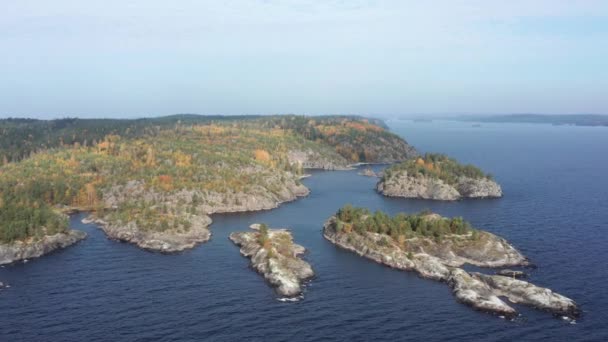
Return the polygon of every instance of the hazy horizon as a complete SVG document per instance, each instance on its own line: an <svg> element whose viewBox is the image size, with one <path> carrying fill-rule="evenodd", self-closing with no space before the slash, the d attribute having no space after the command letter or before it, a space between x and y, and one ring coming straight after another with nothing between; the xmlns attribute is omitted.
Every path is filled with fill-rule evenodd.
<svg viewBox="0 0 608 342"><path fill-rule="evenodd" d="M532 2L519 0L502 3L477 0L424 3L409 1L225 1L183 1L166 6L162 1L58 1L25 0L0 4L0 42L4 52L0 57L1 82L0 117L58 118L63 117L120 118L170 115L174 113L199 113L205 115L227 115L289 113L315 115L336 113L375 116L430 116L528 113L551 114L608 114L605 91L608 87L608 43L608 1L577 2L540 0Z"/></svg>
<svg viewBox="0 0 608 342"><path fill-rule="evenodd" d="M387 114L355 113L350 114L336 113L313 114L301 113L275 113L259 114L255 113L247 114L212 114L190 113L166 113L168 114L148 115L101 115L95 116L87 115L83 116L79 115L62 115L38 117L34 116L0 116L0 120L5 119L29 119L48 120L69 119L73 118L82 119L123 119L127 120L164 117L180 115L219 116L224 116L228 117L235 116L268 116L293 115L318 116L346 116L350 115L381 119L433 119L438 120L442 119L470 117L492 117L526 115L557 116L604 116L608 117L608 114L584 113L571 114L567 113L560 114L544 113L497 113L493 114L475 113L445 113L401 114Z"/></svg>

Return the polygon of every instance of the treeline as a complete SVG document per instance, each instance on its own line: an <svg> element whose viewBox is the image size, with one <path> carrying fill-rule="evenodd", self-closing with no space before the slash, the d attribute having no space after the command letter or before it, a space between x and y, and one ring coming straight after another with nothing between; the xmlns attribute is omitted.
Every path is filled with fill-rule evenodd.
<svg viewBox="0 0 608 342"><path fill-rule="evenodd" d="M17 240L23 240L29 237L51 235L66 231L68 227L68 221L65 216L59 215L55 212L47 205L38 201L28 202L21 202L24 198L17 198L3 193L0 199L0 242L11 242Z"/></svg>
<svg viewBox="0 0 608 342"><path fill-rule="evenodd" d="M361 234L367 232L371 232L381 234L385 234L396 240L401 240L418 236L440 239L449 234L455 234L462 235L471 232L477 232L462 217L444 218L427 212L423 212L418 214L410 214L400 213L392 217L382 211L378 211L371 213L367 208L357 208L347 204L336 213L336 217L335 228L337 232L343 232L347 233L354 232Z"/></svg>
<svg viewBox="0 0 608 342"><path fill-rule="evenodd" d="M332 158L326 145L308 140L293 132L279 128L264 128L260 125L235 121L226 122L189 125L178 123L169 128L156 129L135 137L110 134L97 141L95 145L83 144L68 145L39 152L21 161L0 166L0 194L3 203L0 240L10 241L36 235L39 230L55 231L62 215L58 211L74 209L104 211L105 207L104 194L114 186L123 186L131 181L141 182L143 188L136 190L148 194L122 199L118 208L110 210L109 218L121 223L136 222L140 228L161 231L169 229L189 229L182 217L199 214L197 207L201 205L215 206L225 204L228 197L220 194L258 194L262 192L278 194L284 191L286 182L293 182L301 171L298 165L291 165L287 155L290 150L311 150ZM173 199L170 195L182 190L191 190L209 194L209 198Z"/></svg>
<svg viewBox="0 0 608 342"><path fill-rule="evenodd" d="M266 127L279 127L296 133L311 141L320 141L334 147L338 153L351 162L374 162L386 160L404 160L408 158L409 149L407 143L400 137L388 131L384 121L377 119L370 119L358 116L325 116L313 117L289 115L283 116L263 117L253 121Z"/></svg>
<svg viewBox="0 0 608 342"><path fill-rule="evenodd" d="M415 158L392 166L386 169L384 175L385 180L400 172L406 171L408 175L433 177L438 178L449 184L455 185L460 177L466 177L475 179L486 178L490 179L494 178L491 174L487 174L472 164L463 165L454 159L442 154L427 153L422 157Z"/></svg>
<svg viewBox="0 0 608 342"><path fill-rule="evenodd" d="M128 138L140 137L146 135L154 135L162 129L174 127L175 125L182 124L188 125L213 122L220 122L232 120L252 119L256 116L208 116L184 114L153 118L131 119L91 119L67 118L52 120L44 120L13 118L0 119L0 165L21 160L28 157L34 153L53 148L69 146L91 146L104 139L105 136L112 134Z"/></svg>
<svg viewBox="0 0 608 342"><path fill-rule="evenodd" d="M354 162L371 162L378 158L380 153L373 150L374 144L384 143L383 150L390 149L390 153L399 158L403 141L397 136L385 130L385 125L381 120L364 118L357 116L318 116L314 117L290 115L280 116L208 116L189 114L182 114L155 118L131 119L88 119L68 118L53 120L16 119L12 118L0 120L0 165L22 160L38 152L53 148L80 146L94 146L108 135L117 135L127 139L155 135L164 129L201 124L220 124L259 129L280 129L287 130L311 141L322 141L336 148L338 152L348 160Z"/></svg>
<svg viewBox="0 0 608 342"><path fill-rule="evenodd" d="M67 119L48 121L15 119L1 120L0 126L3 131L0 152L12 151L11 160L0 167L0 197L3 201L0 240L9 241L35 235L43 231L58 231L62 226L62 216L59 212L73 209L102 211L107 208L104 196L112 189L136 181L141 183L140 195L120 199L121 205L109 211L109 219L119 222L136 222L141 228L161 231L169 229L188 229L188 224L182 218L201 213L196 208L202 205L210 206L239 204L239 194L282 193L288 181L293 183L301 171L299 164L291 164L288 155L293 150L312 151L328 160L339 158L338 153L365 156L366 141L354 132L368 134L385 134L385 130L364 120L338 117L304 117L300 116L252 117L205 117L193 115L181 115L164 118L135 120L95 120ZM179 198L170 197L181 190L198 192L201 198ZM338 143L334 147L331 138L344 135L361 145ZM344 153L347 146L355 146L352 152ZM350 161L358 161L358 157L351 156ZM319 135L305 136L309 131Z"/></svg>

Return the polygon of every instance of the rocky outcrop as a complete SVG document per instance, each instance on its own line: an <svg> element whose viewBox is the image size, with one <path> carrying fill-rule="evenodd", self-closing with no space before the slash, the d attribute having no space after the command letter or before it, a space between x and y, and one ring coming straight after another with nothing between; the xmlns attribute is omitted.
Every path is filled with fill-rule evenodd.
<svg viewBox="0 0 608 342"><path fill-rule="evenodd" d="M366 168L364 169L357 174L368 177L378 177L378 175L370 168Z"/></svg>
<svg viewBox="0 0 608 342"><path fill-rule="evenodd" d="M181 227L164 231L153 231L141 229L136 223L132 221L124 224L120 222L112 224L100 219L89 219L82 222L94 222L103 230L110 239L126 242L134 244L143 249L164 253L172 253L190 249L201 243L208 241L212 237L208 227L211 223L211 219L207 216L192 216L188 218L191 225L188 229Z"/></svg>
<svg viewBox="0 0 608 342"><path fill-rule="evenodd" d="M580 313L579 309L574 301L547 288L537 286L525 281L498 275L487 275L479 273L471 273L472 276L488 285L497 296L506 297L510 302L524 304L532 306L542 310L548 311L560 316L573 317L577 317Z"/></svg>
<svg viewBox="0 0 608 342"><path fill-rule="evenodd" d="M451 201L466 198L493 198L502 197L502 190L499 184L490 179L484 178L476 178L460 177L455 185L449 184L438 178L433 177L421 176L420 174L408 175L407 171L403 170L391 174L390 177L383 177L377 185L377 191L385 196L411 198Z"/></svg>
<svg viewBox="0 0 608 342"><path fill-rule="evenodd" d="M498 297L505 297L512 303L519 303L529 305L552 313L556 315L568 317L576 317L581 313L574 301L547 288L539 287L528 282L500 275L487 275L475 272L469 273L456 267L451 273L448 282L452 288L455 296L460 301L480 310L492 312L509 317L517 316L517 312Z"/></svg>
<svg viewBox="0 0 608 342"><path fill-rule="evenodd" d="M447 280L457 300L474 308L483 311L490 312L507 317L516 317L517 311L506 303L494 292L492 288L472 274L458 268L456 268L451 271Z"/></svg>
<svg viewBox="0 0 608 342"><path fill-rule="evenodd" d="M170 212L178 214L180 218L189 221L188 227L181 225L177 227L160 231L141 226L135 221L124 222L112 220L108 214L101 218L94 217L90 219L99 225L109 238L135 244L141 248L164 253L179 252L193 247L210 239L211 234L208 228L212 221L208 215L216 213L246 212L272 209L277 207L281 204L309 194L309 190L296 179L295 175L289 174L282 177L274 174L262 179L267 183L279 184L274 187L257 184L250 185L248 192L229 192L221 193L212 191L183 189L169 194L157 192L150 188L146 187L143 181L130 181L123 185L113 186L104 193L104 202L108 208L118 208L125 203L135 200L144 200L152 208L163 206ZM196 214L183 212L182 207L195 209Z"/></svg>
<svg viewBox="0 0 608 342"><path fill-rule="evenodd" d="M52 252L59 249L65 248L78 242L86 237L86 233L75 230L70 230L65 233L60 233L52 235L47 235L40 238L34 237L24 241L17 241L10 243L0 244L0 264L7 264L18 261L36 258Z"/></svg>
<svg viewBox="0 0 608 342"><path fill-rule="evenodd" d="M288 230L282 229L272 229L274 230L246 232L238 232L230 234L230 240L240 247L240 251L242 255L248 257L251 261L251 266L265 278L276 290L281 296L290 297L299 296L302 292L302 282L314 276L314 272L309 264L298 257L305 252L305 248L299 245L293 243L291 234ZM252 228L258 230L259 225L252 225Z"/></svg>
<svg viewBox="0 0 608 342"><path fill-rule="evenodd" d="M460 177L456 186L456 187L462 198L495 198L502 197L502 189L498 183L490 179L486 178L476 178L476 179L464 177Z"/></svg>
<svg viewBox="0 0 608 342"><path fill-rule="evenodd" d="M325 238L340 247L381 264L394 268L407 271L414 271L422 277L448 283L458 300L477 309L503 316L512 317L517 315L517 311L500 298L505 296L510 302L525 304L563 316L576 317L579 313L576 303L570 299L545 288L538 287L527 282L499 275L487 275L465 271L459 267L466 263L482 267L529 266L528 260L505 240L491 233L478 231L474 238L469 234L445 236L440 240L417 236L397 242L388 235L370 232L358 233L354 231L346 231L336 229L336 218L332 217L325 223L323 233Z"/></svg>
<svg viewBox="0 0 608 342"><path fill-rule="evenodd" d="M293 150L288 152L288 159L290 164L297 165L302 168L307 169L336 170L349 170L350 168L346 159L338 154L332 151L332 153L322 154L317 151L310 149L308 150Z"/></svg>
<svg viewBox="0 0 608 342"><path fill-rule="evenodd" d="M143 181L130 181L123 185L114 186L104 192L103 200L107 208L117 208L123 204L135 200L142 200L149 203L161 203L170 208L175 208L177 203L182 203L182 206L196 206L197 211L205 214L239 212L266 210L276 208L282 203L291 201L309 194L309 189L300 183L295 175L287 173L286 176L274 175L267 175L261 179L266 184L252 184L247 192L219 192L196 189L184 189L171 193L161 193L145 186Z"/></svg>

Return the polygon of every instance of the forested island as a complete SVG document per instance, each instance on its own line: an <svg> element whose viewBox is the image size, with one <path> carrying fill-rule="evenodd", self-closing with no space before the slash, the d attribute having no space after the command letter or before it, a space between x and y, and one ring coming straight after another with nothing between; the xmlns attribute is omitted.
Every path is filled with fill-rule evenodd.
<svg viewBox="0 0 608 342"><path fill-rule="evenodd" d="M0 250L26 242L39 241L48 236L69 233L66 213L88 210L110 238L130 242L149 250L165 252L180 251L210 239L208 214L269 209L308 194L308 189L298 181L305 168L344 169L354 162L396 162L416 156L416 151L397 135L389 132L374 120L349 116L308 117L302 116L238 117L207 117L187 115L145 120L58 120L54 121L2 120L0 124L2 135L0 181Z"/></svg>
<svg viewBox="0 0 608 342"><path fill-rule="evenodd" d="M517 316L517 311L500 297L505 297L511 302L529 305L561 316L572 317L579 315L579 310L575 302L546 288L536 286L528 282L501 275L489 275L476 272L468 272L459 267L465 264L496 268L529 265L529 261L518 251L505 240L491 233L473 228L470 224L459 217L447 218L428 212L410 215L402 213L392 217L380 211L373 213L363 208L357 208L347 205L326 221L323 232L324 237L338 246L381 264L394 268L407 271L413 271L425 278L446 282L450 287L458 300L477 309L508 317Z"/></svg>
<svg viewBox="0 0 608 342"><path fill-rule="evenodd" d="M293 242L293 238L290 232L285 229L271 229L265 224L255 224L250 227L256 231L250 232L237 232L230 234L230 240L240 247L240 251L242 255L250 259L252 267L264 277L276 290L281 296L292 297L301 295L302 291L302 282L313 277L314 273L311 266L306 262L302 260L299 256L305 252L305 248Z"/></svg>
<svg viewBox="0 0 608 342"><path fill-rule="evenodd" d="M454 159L442 154L427 153L423 156L411 159L391 166L386 169L377 185L377 191L384 195L394 197L415 198L437 200L456 200L464 198L494 198L502 196L502 190L499 184L494 181L492 175L485 173L473 165L463 165Z"/></svg>

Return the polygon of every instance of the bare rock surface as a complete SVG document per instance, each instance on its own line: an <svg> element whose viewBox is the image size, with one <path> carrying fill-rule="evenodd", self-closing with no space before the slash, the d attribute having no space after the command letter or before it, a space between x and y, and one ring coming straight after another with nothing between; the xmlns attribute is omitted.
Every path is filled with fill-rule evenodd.
<svg viewBox="0 0 608 342"><path fill-rule="evenodd" d="M364 169L358 173L360 175L370 177L378 177L378 175L370 168L366 168Z"/></svg>
<svg viewBox="0 0 608 342"><path fill-rule="evenodd" d="M415 237L398 242L387 235L372 232L340 231L336 230L336 217L331 217L324 225L323 236L335 245L386 266L406 271L412 271L424 278L445 282L450 286L457 300L480 310L507 317L517 316L517 311L504 301L502 297L507 298L510 302L524 304L559 315L573 318L579 316L579 310L575 302L546 288L539 287L525 281L499 275L487 275L463 270L460 266L467 263L482 267L526 266L530 263L525 257L505 240L491 233L480 231L475 239L467 235L444 236L440 241L431 238Z"/></svg>
<svg viewBox="0 0 608 342"><path fill-rule="evenodd" d="M502 197L502 190L499 184L490 179L484 178L477 178L459 177L457 184L449 184L438 178L415 175L408 175L407 171L401 171L388 177L384 177L377 185L377 191L385 196L437 200L449 201L458 200L464 198L495 198Z"/></svg>
<svg viewBox="0 0 608 342"><path fill-rule="evenodd" d="M314 276L314 273L310 265L298 257L305 252L305 248L297 244L293 243L291 233L284 229L260 230L260 225L253 225L250 227L256 231L246 232L237 232L230 234L230 240L240 247L240 251L242 255L250 259L252 267L266 279L271 285L275 287L278 294L287 297L294 297L302 294L302 285L303 281Z"/></svg>
<svg viewBox="0 0 608 342"><path fill-rule="evenodd" d="M86 237L86 233L75 230L69 230L65 233L60 233L52 235L46 235L40 238L34 237L24 241L17 241L10 243L6 243L0 244L0 265L12 263L18 261L36 258L52 252L59 249L65 248L74 244Z"/></svg>
<svg viewBox="0 0 608 342"><path fill-rule="evenodd" d="M351 169L348 165L347 160L333 151L325 154L332 156L331 158L327 157L316 151L311 150L293 150L288 152L288 159L291 164L296 164L303 168L308 169L337 170L347 170Z"/></svg>
<svg viewBox="0 0 608 342"><path fill-rule="evenodd" d="M125 224L111 224L101 219L90 219L86 222L94 222L104 231L109 238L120 241L134 244L143 249L165 253L172 253L181 251L192 248L201 243L208 241L212 237L208 227L211 223L211 219L207 216L193 216L189 218L191 225L190 229L163 231L159 232L140 229L135 222L132 221Z"/></svg>
<svg viewBox="0 0 608 342"><path fill-rule="evenodd" d="M179 252L193 247L210 239L211 234L208 228L212 221L209 215L216 213L245 212L274 209L284 202L288 202L309 194L309 189L300 183L295 175L288 173L282 175L276 174L267 175L261 181L279 186L264 186L264 184L255 184L250 187L248 192L229 192L221 193L212 191L183 189L169 194L161 194L145 186L144 181L130 181L123 185L116 185L105 191L103 199L107 208L117 208L130 201L142 199L153 207L163 206L173 213L179 213L179 217L188 221L188 227L182 225L161 231L146 228L133 221L124 222L110 220L107 216L101 217L92 216L87 222L96 222L109 238L134 244L143 249L165 253ZM178 203L187 208L195 207L196 214L184 212L177 206Z"/></svg>

